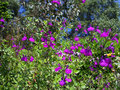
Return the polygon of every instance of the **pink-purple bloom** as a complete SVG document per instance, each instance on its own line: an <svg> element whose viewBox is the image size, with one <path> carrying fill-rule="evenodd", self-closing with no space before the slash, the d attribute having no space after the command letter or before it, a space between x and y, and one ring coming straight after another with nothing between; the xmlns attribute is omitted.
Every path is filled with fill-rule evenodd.
<svg viewBox="0 0 120 90"><path fill-rule="evenodd" d="M30 61L31 62L33 62L34 59L33 56L31 56Z"/></svg>
<svg viewBox="0 0 120 90"><path fill-rule="evenodd" d="M63 68L59 65L61 64L58 64L59 67L55 68L55 72L57 72L61 69Z"/></svg>
<svg viewBox="0 0 120 90"><path fill-rule="evenodd" d="M72 70L67 68L65 71L67 74L71 74L72 72Z"/></svg>
<svg viewBox="0 0 120 90"><path fill-rule="evenodd" d="M76 36L74 39L75 41L79 41L79 37Z"/></svg>
<svg viewBox="0 0 120 90"><path fill-rule="evenodd" d="M77 27L80 29L82 28L80 23Z"/></svg>
<svg viewBox="0 0 120 90"><path fill-rule="evenodd" d="M71 46L71 48L70 46L71 50L75 50L76 49L75 46Z"/></svg>
<svg viewBox="0 0 120 90"><path fill-rule="evenodd" d="M62 86L64 86L66 84L65 80L61 80L60 82L59 80L59 84Z"/></svg>
<svg viewBox="0 0 120 90"><path fill-rule="evenodd" d="M114 37L113 36L111 40L113 40L111 41L116 40L117 43L119 43L118 39L115 37L119 34L115 34Z"/></svg>
<svg viewBox="0 0 120 90"><path fill-rule="evenodd" d="M94 27L91 27L91 26L86 30L90 31L94 31Z"/></svg>
<svg viewBox="0 0 120 90"><path fill-rule="evenodd" d="M30 36L29 41L34 42L36 41L31 37Z"/></svg>
<svg viewBox="0 0 120 90"><path fill-rule="evenodd" d="M50 37L50 40L53 41L56 39L54 37Z"/></svg>
<svg viewBox="0 0 120 90"><path fill-rule="evenodd" d="M28 40L27 39L26 35L25 34L23 38L22 37L22 41Z"/></svg>
<svg viewBox="0 0 120 90"><path fill-rule="evenodd" d="M60 2L58 0L55 0L51 1L51 3L55 3L59 5L60 5Z"/></svg>
<svg viewBox="0 0 120 90"><path fill-rule="evenodd" d="M2 19L1 17L0 22L4 22L3 23L5 22L3 18Z"/></svg>
<svg viewBox="0 0 120 90"><path fill-rule="evenodd" d="M84 30L85 34L87 34L87 30L85 28Z"/></svg>
<svg viewBox="0 0 120 90"><path fill-rule="evenodd" d="M52 26L54 25L50 22L48 22L48 25Z"/></svg>
<svg viewBox="0 0 120 90"><path fill-rule="evenodd" d="M87 0L82 0L82 3L85 3L86 1Z"/></svg>

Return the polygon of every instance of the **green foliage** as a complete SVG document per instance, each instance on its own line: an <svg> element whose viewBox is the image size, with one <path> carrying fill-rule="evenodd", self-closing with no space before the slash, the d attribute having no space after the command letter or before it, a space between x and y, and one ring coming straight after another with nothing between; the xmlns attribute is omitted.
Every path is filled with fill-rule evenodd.
<svg viewBox="0 0 120 90"><path fill-rule="evenodd" d="M11 14L12 16L12 14L10 10L11 9L8 9L9 4L6 0L6 2L0 1L0 17L2 17L8 21L8 20L12 18Z"/></svg>

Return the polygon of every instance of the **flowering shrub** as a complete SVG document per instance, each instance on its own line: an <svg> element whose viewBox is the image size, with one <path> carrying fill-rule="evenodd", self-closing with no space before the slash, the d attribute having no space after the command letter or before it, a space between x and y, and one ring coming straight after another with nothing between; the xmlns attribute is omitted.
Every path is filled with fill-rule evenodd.
<svg viewBox="0 0 120 90"><path fill-rule="evenodd" d="M118 52L119 52L118 48L120 48L119 44L119 40L116 34L115 35L113 34L111 29L109 29L105 31L101 30L97 27L97 28L91 26L86 29L82 29L85 28L79 23L76 28L77 32L79 28L84 30L82 32L86 34L89 33L90 35L86 37L78 37L76 34L73 38L73 40L63 40L60 44L60 39L62 38L61 33L65 36L68 35L63 30L69 26L69 24L66 24L67 20L66 19L62 22L57 22L58 30L55 30L57 32L53 32L54 30L54 26L57 25L53 22L49 20L44 20L44 21L40 23L42 27L36 28L37 27L34 21L38 23L38 19L36 19L32 21L32 18L28 17L27 20L32 23L31 26L28 22L26 25L26 30L29 29L33 28L34 29L28 32L30 33L25 33L19 37L19 43L17 43L17 39L15 42L15 37L13 36L11 40L12 44L9 48L3 43L2 42L2 47L0 47L0 52L2 56L0 63L0 68L2 72L0 74L0 78L1 82L0 85L0 89L18 88L29 89L55 89L91 89L89 90L97 89L101 90L107 88L114 88L116 84L118 84L117 78L118 78L117 74L120 69L118 66L118 61L115 56L118 56ZM52 3L55 4L60 5L60 2L57 0L52 0ZM87 0L82 0L83 4ZM111 54L109 56L109 53L113 53Z"/></svg>

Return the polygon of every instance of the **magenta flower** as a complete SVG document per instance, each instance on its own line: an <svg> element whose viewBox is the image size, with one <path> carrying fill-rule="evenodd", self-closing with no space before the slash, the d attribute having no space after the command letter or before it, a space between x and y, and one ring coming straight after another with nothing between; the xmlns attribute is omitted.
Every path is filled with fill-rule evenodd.
<svg viewBox="0 0 120 90"><path fill-rule="evenodd" d="M91 26L86 30L90 31L94 31L94 27L91 27Z"/></svg>
<svg viewBox="0 0 120 90"><path fill-rule="evenodd" d="M85 3L86 1L87 0L82 0L82 3Z"/></svg>
<svg viewBox="0 0 120 90"><path fill-rule="evenodd" d="M50 22L48 22L48 25L52 26L54 25Z"/></svg>
<svg viewBox="0 0 120 90"><path fill-rule="evenodd" d="M17 47L14 43L12 47L12 48L15 47Z"/></svg>
<svg viewBox="0 0 120 90"><path fill-rule="evenodd" d="M59 67L55 68L55 72L57 72L61 69L63 68L59 65L61 64L58 64Z"/></svg>
<svg viewBox="0 0 120 90"><path fill-rule="evenodd" d="M66 58L64 54L62 60L65 60Z"/></svg>
<svg viewBox="0 0 120 90"><path fill-rule="evenodd" d="M69 60L72 61L71 56L69 56Z"/></svg>
<svg viewBox="0 0 120 90"><path fill-rule="evenodd" d="M116 40L117 43L119 43L118 39L115 37L119 34L115 34L114 38L113 36L111 40L114 41L112 40Z"/></svg>
<svg viewBox="0 0 120 90"><path fill-rule="evenodd" d="M67 82L71 82L73 80L69 78L65 78L65 79Z"/></svg>
<svg viewBox="0 0 120 90"><path fill-rule="evenodd" d="M94 65L97 65L97 62L95 60Z"/></svg>
<svg viewBox="0 0 120 90"><path fill-rule="evenodd" d="M95 71L94 70L90 65L89 69L90 67L91 71Z"/></svg>
<svg viewBox="0 0 120 90"><path fill-rule="evenodd" d="M63 80L62 80L58 82L60 83L59 84L62 86L63 86L67 83Z"/></svg>
<svg viewBox="0 0 120 90"><path fill-rule="evenodd" d="M44 32L43 28L40 32Z"/></svg>
<svg viewBox="0 0 120 90"><path fill-rule="evenodd" d="M48 36L46 32L44 35L46 38Z"/></svg>
<svg viewBox="0 0 120 90"><path fill-rule="evenodd" d="M70 52L68 51L70 50L66 49L63 51L68 54Z"/></svg>
<svg viewBox="0 0 120 90"><path fill-rule="evenodd" d="M81 54L84 54L85 53L85 49L83 47L80 51Z"/></svg>
<svg viewBox="0 0 120 90"><path fill-rule="evenodd" d="M55 0L51 1L51 3L55 3L59 5L60 5L60 2L58 0Z"/></svg>
<svg viewBox="0 0 120 90"><path fill-rule="evenodd" d="M23 38L22 37L22 41L28 40L27 39L26 35L25 34Z"/></svg>
<svg viewBox="0 0 120 90"><path fill-rule="evenodd" d="M24 56L21 58L21 61L25 61L26 63L27 59L27 56L22 55Z"/></svg>
<svg viewBox="0 0 120 90"><path fill-rule="evenodd" d="M59 57L62 56L62 52L61 51L56 53Z"/></svg>
<svg viewBox="0 0 120 90"><path fill-rule="evenodd" d="M109 33L108 32L104 32L99 36L102 37L108 37L109 35Z"/></svg>
<svg viewBox="0 0 120 90"><path fill-rule="evenodd" d="M60 30L63 30L63 28L60 28Z"/></svg>
<svg viewBox="0 0 120 90"><path fill-rule="evenodd" d="M100 35L101 33L102 32L98 29L96 29L96 33L97 31Z"/></svg>
<svg viewBox="0 0 120 90"><path fill-rule="evenodd" d="M1 17L0 22L4 22L3 23L5 22L3 18L2 19Z"/></svg>
<svg viewBox="0 0 120 90"><path fill-rule="evenodd" d="M77 27L80 29L82 28L80 23Z"/></svg>
<svg viewBox="0 0 120 90"><path fill-rule="evenodd" d="M54 37L50 37L50 40L53 41L56 39Z"/></svg>
<svg viewBox="0 0 120 90"><path fill-rule="evenodd" d="M46 49L48 47L47 43L43 43L43 45Z"/></svg>
<svg viewBox="0 0 120 90"><path fill-rule="evenodd" d="M78 31L77 27L75 30L76 31Z"/></svg>
<svg viewBox="0 0 120 90"><path fill-rule="evenodd" d="M67 68L65 71L67 74L71 74L72 72L72 70Z"/></svg>
<svg viewBox="0 0 120 90"><path fill-rule="evenodd" d="M113 68L112 64L109 64L108 66L109 68Z"/></svg>
<svg viewBox="0 0 120 90"><path fill-rule="evenodd" d="M73 39L76 41L79 41L79 38L77 36Z"/></svg>
<svg viewBox="0 0 120 90"><path fill-rule="evenodd" d="M34 59L33 56L31 56L30 61L31 62L33 62Z"/></svg>
<svg viewBox="0 0 120 90"><path fill-rule="evenodd" d="M51 34L53 33L49 30L48 33Z"/></svg>
<svg viewBox="0 0 120 90"><path fill-rule="evenodd" d="M75 46L71 46L71 48L70 46L71 50L75 50Z"/></svg>
<svg viewBox="0 0 120 90"><path fill-rule="evenodd" d="M106 63L104 59L102 59L99 64L103 67L107 67L108 65L107 61Z"/></svg>
<svg viewBox="0 0 120 90"><path fill-rule="evenodd" d="M29 37L29 41L34 42L36 41L31 37L30 39Z"/></svg>
<svg viewBox="0 0 120 90"><path fill-rule="evenodd" d="M83 47L80 51L80 53L85 55L86 56L92 56L92 52L91 49L86 48L88 49L83 49Z"/></svg>
<svg viewBox="0 0 120 90"><path fill-rule="evenodd" d="M87 30L85 28L84 30L85 34L87 34Z"/></svg>

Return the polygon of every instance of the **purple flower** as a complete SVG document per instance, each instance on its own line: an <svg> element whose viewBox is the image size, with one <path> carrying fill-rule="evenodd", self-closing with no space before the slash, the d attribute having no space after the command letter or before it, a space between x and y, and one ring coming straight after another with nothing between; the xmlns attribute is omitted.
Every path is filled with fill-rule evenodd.
<svg viewBox="0 0 120 90"><path fill-rule="evenodd" d="M75 41L79 41L79 37L76 36L74 39Z"/></svg>
<svg viewBox="0 0 120 90"><path fill-rule="evenodd" d="M46 32L44 35L46 38L48 36Z"/></svg>
<svg viewBox="0 0 120 90"><path fill-rule="evenodd" d="M62 60L65 60L66 58L64 54Z"/></svg>
<svg viewBox="0 0 120 90"><path fill-rule="evenodd" d="M43 45L46 49L48 47L47 43L43 43Z"/></svg>
<svg viewBox="0 0 120 90"><path fill-rule="evenodd" d="M69 56L69 60L72 61L71 56Z"/></svg>
<svg viewBox="0 0 120 90"><path fill-rule="evenodd" d="M12 47L12 48L15 47L17 47L14 43Z"/></svg>
<svg viewBox="0 0 120 90"><path fill-rule="evenodd" d="M87 34L87 30L85 28L84 30L85 34Z"/></svg>
<svg viewBox="0 0 120 90"><path fill-rule="evenodd" d="M44 42L45 41L43 37L41 37L41 41Z"/></svg>
<svg viewBox="0 0 120 90"><path fill-rule="evenodd" d="M49 30L48 33L51 34L53 33Z"/></svg>
<svg viewBox="0 0 120 90"><path fill-rule="evenodd" d="M113 68L112 64L109 64L108 66L109 68Z"/></svg>
<svg viewBox="0 0 120 90"><path fill-rule="evenodd" d="M104 32L99 36L102 37L108 37L109 35L109 33L108 32Z"/></svg>
<svg viewBox="0 0 120 90"><path fill-rule="evenodd" d="M84 55L87 56L92 56L92 52L91 49L87 49L89 48L85 49Z"/></svg>
<svg viewBox="0 0 120 90"><path fill-rule="evenodd" d="M72 70L67 68L65 71L67 74L71 74L72 72Z"/></svg>
<svg viewBox="0 0 120 90"><path fill-rule="evenodd" d="M52 26L54 25L50 22L48 22L48 25Z"/></svg>
<svg viewBox="0 0 120 90"><path fill-rule="evenodd" d="M85 3L86 1L87 0L82 0L82 3Z"/></svg>
<svg viewBox="0 0 120 90"><path fill-rule="evenodd" d="M86 30L90 31L94 31L94 27L91 27L91 26Z"/></svg>
<svg viewBox="0 0 120 90"><path fill-rule="evenodd" d="M95 71L94 70L90 65L89 69L90 67L91 71Z"/></svg>
<svg viewBox="0 0 120 90"><path fill-rule="evenodd" d="M50 40L53 41L56 39L54 37L50 37Z"/></svg>
<svg viewBox="0 0 120 90"><path fill-rule="evenodd" d="M96 33L97 31L100 35L101 33L102 32L98 29L96 29Z"/></svg>
<svg viewBox="0 0 120 90"><path fill-rule="evenodd" d="M102 59L99 64L103 67L107 67L108 65L107 61L106 63L104 59Z"/></svg>
<svg viewBox="0 0 120 90"><path fill-rule="evenodd" d="M27 59L27 56L22 55L24 56L21 58L21 61L25 61L26 63Z"/></svg>
<svg viewBox="0 0 120 90"><path fill-rule="evenodd" d="M75 50L75 46L71 46L71 48L70 46L71 50Z"/></svg>
<svg viewBox="0 0 120 90"><path fill-rule="evenodd" d="M77 27L75 30L76 31L78 31Z"/></svg>
<svg viewBox="0 0 120 90"><path fill-rule="evenodd" d="M119 43L118 39L116 38L117 34L115 34L114 38L113 36L111 40L114 41L112 40L116 40L117 43Z"/></svg>
<svg viewBox="0 0 120 90"><path fill-rule="evenodd" d="M34 42L36 41L31 37L30 36L29 41Z"/></svg>
<svg viewBox="0 0 120 90"><path fill-rule="evenodd" d="M86 53L85 52L85 49L81 49L80 52L82 54Z"/></svg>
<svg viewBox="0 0 120 90"><path fill-rule="evenodd" d="M95 40L98 44L97 38L96 40L95 35L93 39L92 37L92 42Z"/></svg>
<svg viewBox="0 0 120 90"><path fill-rule="evenodd" d="M56 53L59 57L62 56L62 52L61 51Z"/></svg>
<svg viewBox="0 0 120 90"><path fill-rule="evenodd" d="M79 38L77 36L73 39L76 41L79 41Z"/></svg>
<svg viewBox="0 0 120 90"><path fill-rule="evenodd" d="M61 69L63 68L59 65L61 64L58 64L59 67L55 68L55 72L57 72Z"/></svg>
<svg viewBox="0 0 120 90"><path fill-rule="evenodd" d="M4 22L3 23L5 22L3 18L2 19L1 17L0 22Z"/></svg>
<svg viewBox="0 0 120 90"><path fill-rule="evenodd" d="M60 28L60 30L63 30L63 28Z"/></svg>
<svg viewBox="0 0 120 90"><path fill-rule="evenodd" d="M60 2L58 0L55 0L51 1L51 3L55 3L59 5L60 5Z"/></svg>
<svg viewBox="0 0 120 90"><path fill-rule="evenodd" d="M63 86L66 84L64 80L60 80L62 81L59 81L59 83L62 87Z"/></svg>
<svg viewBox="0 0 120 90"><path fill-rule="evenodd" d="M68 54L70 52L68 51L70 50L66 49L63 51Z"/></svg>
<svg viewBox="0 0 120 90"><path fill-rule="evenodd" d="M82 28L80 23L77 27L80 29Z"/></svg>
<svg viewBox="0 0 120 90"><path fill-rule="evenodd" d="M64 79L68 82L71 82L73 80L69 78Z"/></svg>
<svg viewBox="0 0 120 90"><path fill-rule="evenodd" d="M43 28L40 32L44 32Z"/></svg>
<svg viewBox="0 0 120 90"><path fill-rule="evenodd" d="M97 62L95 60L94 65L97 65Z"/></svg>
<svg viewBox="0 0 120 90"><path fill-rule="evenodd" d="M27 39L26 35L25 34L23 38L22 37L22 41L28 40Z"/></svg>
<svg viewBox="0 0 120 90"><path fill-rule="evenodd" d="M33 56L31 56L30 61L31 62L33 62L34 59Z"/></svg>

